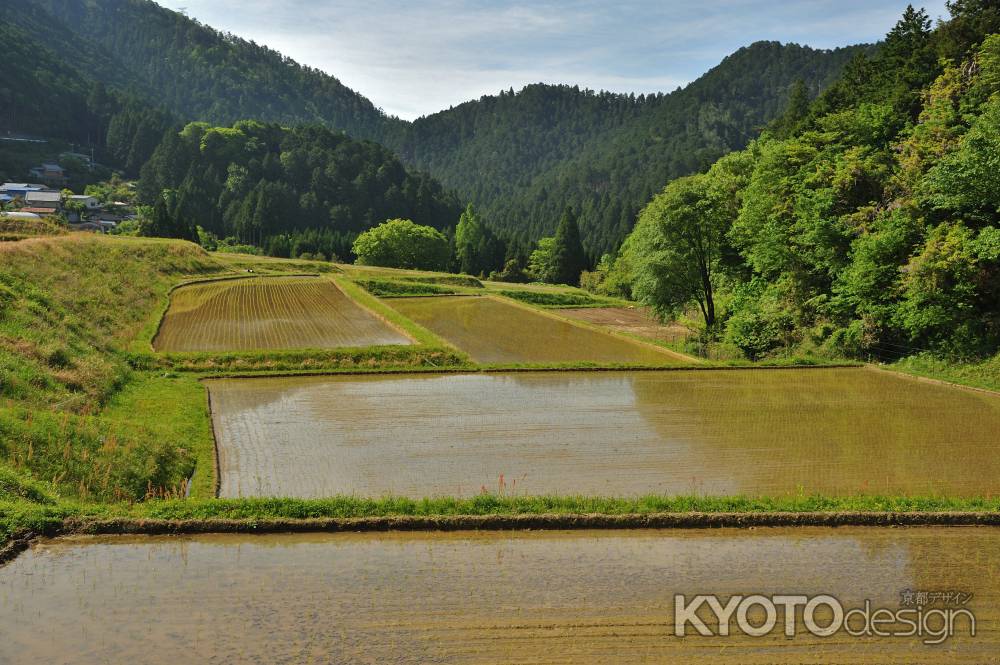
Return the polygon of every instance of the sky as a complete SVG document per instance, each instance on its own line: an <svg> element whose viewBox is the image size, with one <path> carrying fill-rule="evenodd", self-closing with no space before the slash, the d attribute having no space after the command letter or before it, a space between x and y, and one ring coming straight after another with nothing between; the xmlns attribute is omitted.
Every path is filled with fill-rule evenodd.
<svg viewBox="0 0 1000 665"><path fill-rule="evenodd" d="M411 120L509 87L518 90L531 82L562 83L600 90L641 93L669 92L692 81L739 48L763 39L827 48L881 40L906 8L907 0L617 0L536 0L532 2L465 0L158 0L165 7L182 11L208 25L266 45L298 61L327 72L392 115ZM933 19L946 16L945 0L921 2Z"/></svg>

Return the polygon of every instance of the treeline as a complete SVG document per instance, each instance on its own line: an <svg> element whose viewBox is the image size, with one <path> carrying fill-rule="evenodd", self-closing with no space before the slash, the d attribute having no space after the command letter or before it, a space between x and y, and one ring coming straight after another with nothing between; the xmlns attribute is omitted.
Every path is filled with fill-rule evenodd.
<svg viewBox="0 0 1000 665"><path fill-rule="evenodd" d="M647 205L616 260L603 262L596 289L634 295L668 315L694 310L703 325L703 340L753 358L794 349L894 359L924 350L964 357L991 355L1000 347L1000 93L1000 34L1000 10L995 3L975 0L950 2L951 19L933 29L926 13L909 8L875 56L856 55L838 81L812 103L794 102L759 141L718 161L705 173L673 181Z"/></svg>
<svg viewBox="0 0 1000 665"><path fill-rule="evenodd" d="M455 225L462 209L456 197L426 174L409 172L389 150L375 143L354 140L320 126L283 127L270 123L243 120L230 127L214 127L206 123L190 123L179 132L169 132L142 170L138 188L139 199L150 206L165 198L171 217L220 237L257 246L276 256L296 256L304 251L350 260L350 245L359 233L390 218L406 218L437 229Z"/></svg>
<svg viewBox="0 0 1000 665"><path fill-rule="evenodd" d="M109 88L84 74L37 41L23 28L5 22L0 24L0 42L3 46L4 61L0 71L0 131L42 136L71 142L88 151L92 148L98 161L119 167L130 175L137 175L140 167L148 160L164 133L175 122L169 115L129 94ZM25 173L9 173L9 177L25 178ZM37 29L48 29L44 24Z"/></svg>

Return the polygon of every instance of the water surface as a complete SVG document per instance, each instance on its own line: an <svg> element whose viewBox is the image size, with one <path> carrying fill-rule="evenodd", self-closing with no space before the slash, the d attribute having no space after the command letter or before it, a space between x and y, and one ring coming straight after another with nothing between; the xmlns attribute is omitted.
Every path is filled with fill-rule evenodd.
<svg viewBox="0 0 1000 665"><path fill-rule="evenodd" d="M859 369L567 372L315 377L219 380L209 382L220 455L222 497L273 496L319 497L337 494L426 496L445 495L470 496L485 490L504 493L626 496L646 494L904 494L985 495L1000 492L1000 397Z"/></svg>
<svg viewBox="0 0 1000 665"><path fill-rule="evenodd" d="M1000 530L985 528L873 528L578 532L383 534L77 538L40 543L0 571L0 661L6 664L201 663L582 663L1000 663ZM903 590L958 591L975 594L966 605L977 617L977 637L962 634L940 647L923 646L918 638L854 638L841 633L822 639L803 634L800 620L793 640L777 633L763 638L674 636L674 594L752 594L832 594L847 607L859 607L868 598L876 608L899 609Z"/></svg>

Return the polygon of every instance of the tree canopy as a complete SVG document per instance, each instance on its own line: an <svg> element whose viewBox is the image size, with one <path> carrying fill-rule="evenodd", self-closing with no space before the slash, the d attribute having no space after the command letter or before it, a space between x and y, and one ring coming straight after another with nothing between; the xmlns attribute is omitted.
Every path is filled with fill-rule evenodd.
<svg viewBox="0 0 1000 665"><path fill-rule="evenodd" d="M353 245L353 251L357 258L357 263L362 265L429 270L446 270L450 259L451 249L448 238L432 227L418 225L407 219L391 219L359 235Z"/></svg>
<svg viewBox="0 0 1000 665"><path fill-rule="evenodd" d="M1000 346L1000 88L1000 34L1000 17L988 3L951 2L952 19L932 30L925 14L909 7L875 56L856 58L836 82L804 111L798 100L761 139L715 163L705 174L673 181L649 203L598 288L607 292L628 290L663 313L674 313L698 305L711 337L751 358L801 348L892 359L926 350L968 357L994 354Z"/></svg>

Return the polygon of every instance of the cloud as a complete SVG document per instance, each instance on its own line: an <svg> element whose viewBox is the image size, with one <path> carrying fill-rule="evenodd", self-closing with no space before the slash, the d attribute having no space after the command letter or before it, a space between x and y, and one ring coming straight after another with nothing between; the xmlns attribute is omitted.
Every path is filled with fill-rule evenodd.
<svg viewBox="0 0 1000 665"><path fill-rule="evenodd" d="M188 14L212 26L267 45L299 61L332 74L392 114L411 119L490 93L535 82L564 83L619 92L669 91L696 78L736 49L763 38L826 48L880 39L902 13L907 0L807 0L782 3L760 0L703 0L699 3L632 0L611 3L586 0L493 1L487 0L424 0L418 3L384 0L160 0L169 8L186 7ZM931 16L945 15L944 0L927 3Z"/></svg>

